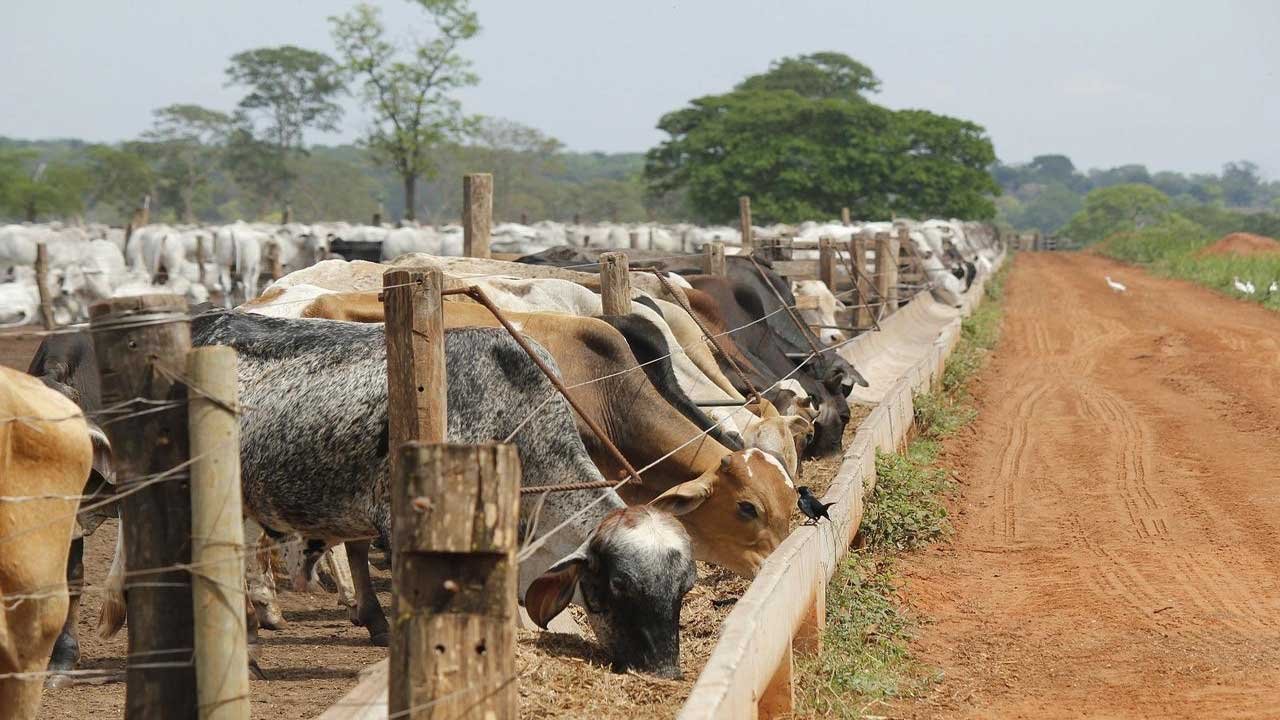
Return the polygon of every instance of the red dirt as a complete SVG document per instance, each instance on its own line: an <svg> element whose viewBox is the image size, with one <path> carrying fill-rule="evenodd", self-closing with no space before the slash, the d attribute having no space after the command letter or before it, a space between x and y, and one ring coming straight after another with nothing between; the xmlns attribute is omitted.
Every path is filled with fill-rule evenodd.
<svg viewBox="0 0 1280 720"><path fill-rule="evenodd" d="M1269 237L1247 233L1238 232L1226 235L1218 241L1200 250L1197 255L1201 256L1222 255L1233 255L1246 256L1264 254L1280 254L1280 243Z"/></svg>
<svg viewBox="0 0 1280 720"><path fill-rule="evenodd" d="M926 621L914 644L920 658L941 670L941 680L924 697L898 703L885 714L911 718L1180 717L1273 718L1280 714L1280 503L1280 315L1180 281L1158 278L1094 255L1021 254L1008 283L1004 334L995 355L974 386L980 414L968 431L948 442L943 462L955 469L961 490L951 503L957 531L952 541L901 561L904 600ZM1129 286L1127 295L1109 293L1103 278L1107 274Z"/></svg>

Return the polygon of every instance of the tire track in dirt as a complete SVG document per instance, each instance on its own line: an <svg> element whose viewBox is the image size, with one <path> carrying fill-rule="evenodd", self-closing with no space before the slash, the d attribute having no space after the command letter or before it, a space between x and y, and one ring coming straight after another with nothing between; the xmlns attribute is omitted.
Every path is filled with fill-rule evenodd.
<svg viewBox="0 0 1280 720"><path fill-rule="evenodd" d="M1086 254L1020 254L1007 287L1004 333L992 361L974 384L980 415L971 430L947 442L942 461L959 476L960 492L951 502L956 531L953 542L907 558L901 564L904 599L928 619L914 645L922 660L939 668L942 680L921 698L896 704L888 714L897 717L1280 717L1280 555L1274 548L1280 522L1280 315L1177 281L1152 277L1132 268ZM1102 277L1109 274L1130 286L1125 295L1110 293Z"/></svg>

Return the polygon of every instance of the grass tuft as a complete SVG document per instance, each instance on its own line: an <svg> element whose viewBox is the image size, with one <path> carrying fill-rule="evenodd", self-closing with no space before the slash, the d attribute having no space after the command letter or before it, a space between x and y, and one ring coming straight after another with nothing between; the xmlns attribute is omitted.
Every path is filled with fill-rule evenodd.
<svg viewBox="0 0 1280 720"><path fill-rule="evenodd" d="M920 395L915 400L915 418L920 435L902 454L876 454L876 486L867 501L859 533L866 547L846 554L827 588L827 621L822 652L815 657L797 657L797 716L850 719L884 714L873 709L892 698L914 696L926 690L937 678L937 673L913 658L908 647L915 621L901 607L896 594L893 566L897 554L921 548L946 536L952 530L943 498L952 486L944 471L934 466L941 448L940 441L973 420L977 411L970 405L965 385L982 366L998 339L1007 265L986 285L987 302L962 323L961 338L945 366L941 389Z"/></svg>
<svg viewBox="0 0 1280 720"><path fill-rule="evenodd" d="M912 660L908 647L912 620L901 611L894 599L893 558L882 553L864 550L847 553L827 589L828 620L824 636L824 652L814 657L799 657L797 663L797 717L853 719L878 714L869 710L887 698L912 696L927 688L932 680L926 670Z"/></svg>

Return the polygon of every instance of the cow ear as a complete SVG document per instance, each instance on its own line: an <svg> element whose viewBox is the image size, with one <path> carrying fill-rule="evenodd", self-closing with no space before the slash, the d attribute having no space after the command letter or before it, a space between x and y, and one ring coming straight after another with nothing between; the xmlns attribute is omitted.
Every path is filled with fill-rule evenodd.
<svg viewBox="0 0 1280 720"><path fill-rule="evenodd" d="M804 437L812 432L812 423L806 419L800 416L787 416L785 422L789 432L794 437Z"/></svg>
<svg viewBox="0 0 1280 720"><path fill-rule="evenodd" d="M113 455L110 441L100 427L94 423L88 422L88 428L93 452L92 465L92 470L97 472L106 483L114 485L116 480L113 465Z"/></svg>
<svg viewBox="0 0 1280 720"><path fill-rule="evenodd" d="M650 506L674 516L682 516L695 510L703 504L711 495L710 482L700 478L682 483L670 489L649 503Z"/></svg>
<svg viewBox="0 0 1280 720"><path fill-rule="evenodd" d="M556 563L543 574L533 581L525 594L525 605L531 619L545 630L552 619L565 609L574 596L583 569L587 563L587 555L580 550Z"/></svg>
<svg viewBox="0 0 1280 720"><path fill-rule="evenodd" d="M760 402L761 418L766 419L780 416L780 414L775 406L767 400L761 398Z"/></svg>

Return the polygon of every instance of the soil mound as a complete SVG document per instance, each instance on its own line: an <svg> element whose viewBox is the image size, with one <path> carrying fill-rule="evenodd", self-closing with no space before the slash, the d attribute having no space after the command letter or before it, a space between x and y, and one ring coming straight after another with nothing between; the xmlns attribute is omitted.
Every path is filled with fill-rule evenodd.
<svg viewBox="0 0 1280 720"><path fill-rule="evenodd" d="M1247 233L1239 232L1226 235L1218 241L1198 252L1199 256L1224 255L1234 255L1245 256L1263 254L1280 254L1280 243L1269 237Z"/></svg>

